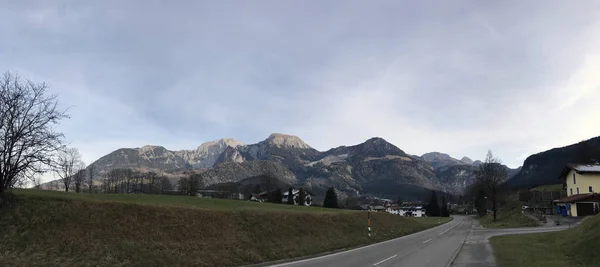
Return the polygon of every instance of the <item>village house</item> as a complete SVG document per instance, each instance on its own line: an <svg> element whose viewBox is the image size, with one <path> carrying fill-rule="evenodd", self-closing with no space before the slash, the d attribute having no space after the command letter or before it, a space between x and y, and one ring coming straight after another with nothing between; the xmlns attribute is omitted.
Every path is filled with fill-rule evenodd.
<svg viewBox="0 0 600 267"><path fill-rule="evenodd" d="M408 206L403 206L399 208L399 215L409 217L424 217L426 213L426 209L422 206L406 205Z"/></svg>
<svg viewBox="0 0 600 267"><path fill-rule="evenodd" d="M253 193L251 194L249 199L250 201L261 202L266 202L268 199L268 195L270 194L266 191L259 193Z"/></svg>
<svg viewBox="0 0 600 267"><path fill-rule="evenodd" d="M426 211L424 207L419 205L405 205L401 206L395 205L390 205L390 206L386 208L386 212L390 213L391 214L403 216L408 217L424 217L425 215L425 211Z"/></svg>
<svg viewBox="0 0 600 267"><path fill-rule="evenodd" d="M382 212L386 211L386 208L383 206L379 205L376 205L372 206L368 206L369 211Z"/></svg>
<svg viewBox="0 0 600 267"><path fill-rule="evenodd" d="M304 205L307 206L311 206L312 204L312 197L315 195L310 192L306 190L304 190L305 194L305 198ZM294 205L298 205L299 201L300 193L299 195L300 191L299 189L294 189L292 190ZM288 201L288 197L289 191L284 191L283 194L282 199L282 203L287 203Z"/></svg>
<svg viewBox="0 0 600 267"><path fill-rule="evenodd" d="M567 197L555 200L557 212L565 216L577 217L598 214L600 210L600 194L598 194L598 190L600 190L600 164L597 163L593 164L569 164L566 166L561 174L560 179L564 179L565 188L567 192Z"/></svg>

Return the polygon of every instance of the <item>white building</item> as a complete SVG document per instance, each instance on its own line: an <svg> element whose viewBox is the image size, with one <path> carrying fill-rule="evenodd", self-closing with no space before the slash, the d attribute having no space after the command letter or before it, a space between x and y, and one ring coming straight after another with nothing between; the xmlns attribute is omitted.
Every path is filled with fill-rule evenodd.
<svg viewBox="0 0 600 267"><path fill-rule="evenodd" d="M313 194L305 190L304 189L305 194L305 198L304 205L307 206L311 206L312 204L312 196ZM301 192L297 189L292 189L294 205L298 205L299 201L299 192ZM282 201L282 203L287 204L289 191L287 191L287 190L283 192Z"/></svg>
<svg viewBox="0 0 600 267"><path fill-rule="evenodd" d="M426 209L422 206L404 206L400 207L387 207L386 212L397 215L408 217L422 217L426 216Z"/></svg>

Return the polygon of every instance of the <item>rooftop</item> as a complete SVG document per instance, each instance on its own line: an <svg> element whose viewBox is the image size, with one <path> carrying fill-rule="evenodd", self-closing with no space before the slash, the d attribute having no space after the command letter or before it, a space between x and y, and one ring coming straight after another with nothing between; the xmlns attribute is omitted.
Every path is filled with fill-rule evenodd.
<svg viewBox="0 0 600 267"><path fill-rule="evenodd" d="M569 163L563 170L560 176L561 179L563 179L567 176L570 171L570 170L574 170L578 173L600 173L600 163L590 164L585 164Z"/></svg>
<svg viewBox="0 0 600 267"><path fill-rule="evenodd" d="M569 164L568 166L572 169L576 170L578 172L589 172L600 173L600 164Z"/></svg>
<svg viewBox="0 0 600 267"><path fill-rule="evenodd" d="M580 194L574 195L556 200L553 202L564 203L571 203L581 201L589 200L593 200L595 201L600 200L600 194L596 193L589 193L585 194Z"/></svg>

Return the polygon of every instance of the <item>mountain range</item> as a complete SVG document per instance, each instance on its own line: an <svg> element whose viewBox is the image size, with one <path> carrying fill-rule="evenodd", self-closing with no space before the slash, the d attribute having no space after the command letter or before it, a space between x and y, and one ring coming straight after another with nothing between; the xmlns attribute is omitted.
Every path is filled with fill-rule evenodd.
<svg viewBox="0 0 600 267"><path fill-rule="evenodd" d="M372 138L360 144L333 148L326 151L317 151L297 136L274 133L264 140L255 144L245 144L230 137L206 143L193 150L170 151L160 146L144 146L140 148L122 148L102 157L92 164L100 175L117 168L128 168L144 170L154 170L171 173L193 170L203 173L205 186L239 182L249 178L266 175L275 177L283 183L298 186L302 186L318 194L323 193L327 188L332 186L338 190L342 196L350 196L371 195L394 199L400 196L404 199L422 200L434 190L452 195L460 195L474 180L472 172L482 162L463 157L460 161L440 152L427 153L421 156L409 155L399 148L379 137Z"/></svg>

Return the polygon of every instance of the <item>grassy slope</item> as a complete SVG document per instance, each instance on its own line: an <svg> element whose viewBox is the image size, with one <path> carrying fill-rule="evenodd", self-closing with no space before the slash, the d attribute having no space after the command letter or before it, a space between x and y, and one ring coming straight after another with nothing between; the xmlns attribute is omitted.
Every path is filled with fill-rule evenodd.
<svg viewBox="0 0 600 267"><path fill-rule="evenodd" d="M562 191L563 189L563 185L561 184L553 184L549 185L545 185L536 187L530 190L531 191L538 191L543 192L548 191Z"/></svg>
<svg viewBox="0 0 600 267"><path fill-rule="evenodd" d="M373 239L369 239L366 234L366 213L362 212L258 203L174 196L136 195L85 195L81 194L22 190L16 192L12 206L2 211L0 218L0 266L230 266L248 264L314 254L341 248L351 247L386 240L437 225L438 218L404 218L387 214L372 214Z"/></svg>
<svg viewBox="0 0 600 267"><path fill-rule="evenodd" d="M496 223L493 220L493 215L487 215L479 220L481 225L486 228L505 228L524 227L528 227L539 226L539 223L534 219L523 214L522 213L521 204L519 201L511 200L510 199L504 207L498 210Z"/></svg>
<svg viewBox="0 0 600 267"><path fill-rule="evenodd" d="M560 232L520 235L500 236L490 238L491 244L494 249L499 267L528 267L541 266L548 267L581 266L585 267L600 266L600 253L598 253L598 246L600 243L600 216L595 216L587 219L578 227Z"/></svg>

